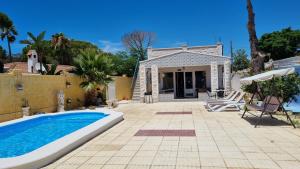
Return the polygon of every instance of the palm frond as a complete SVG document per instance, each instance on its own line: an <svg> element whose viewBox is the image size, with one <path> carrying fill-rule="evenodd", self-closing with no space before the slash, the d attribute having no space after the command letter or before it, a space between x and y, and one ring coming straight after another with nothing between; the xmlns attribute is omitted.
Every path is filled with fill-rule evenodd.
<svg viewBox="0 0 300 169"><path fill-rule="evenodd" d="M97 85L106 85L112 80L109 75L112 73L112 64L110 59L105 55L99 54L99 52L95 50L89 49L88 50L80 51L79 56L74 59L75 73L84 79L84 81L81 86L87 90L90 90L97 87Z"/></svg>
<svg viewBox="0 0 300 169"><path fill-rule="evenodd" d="M21 40L20 43L23 44L32 45L32 42L29 40Z"/></svg>
<svg viewBox="0 0 300 169"><path fill-rule="evenodd" d="M17 36L15 35L18 35L18 33L15 27L13 25L10 29L10 31L13 35Z"/></svg>
<svg viewBox="0 0 300 169"><path fill-rule="evenodd" d="M28 36L34 41L37 41L37 39L31 32L27 32Z"/></svg>
<svg viewBox="0 0 300 169"><path fill-rule="evenodd" d="M16 39L17 38L13 35L8 35L7 38L10 43L13 43Z"/></svg>
<svg viewBox="0 0 300 169"><path fill-rule="evenodd" d="M37 37L37 41L43 41L44 37L45 37L46 31L44 31L40 33Z"/></svg>

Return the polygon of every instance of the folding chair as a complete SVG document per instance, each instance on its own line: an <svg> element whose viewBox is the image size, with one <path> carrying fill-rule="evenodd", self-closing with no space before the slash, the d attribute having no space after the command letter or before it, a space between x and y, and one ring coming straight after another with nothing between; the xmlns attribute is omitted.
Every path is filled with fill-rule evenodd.
<svg viewBox="0 0 300 169"><path fill-rule="evenodd" d="M236 91L231 91L226 97L219 99L216 98L214 99L211 98L207 99L207 102L210 102L213 101L211 102L216 101L220 101L224 100L225 101L231 99L235 94L235 96L239 93Z"/></svg>

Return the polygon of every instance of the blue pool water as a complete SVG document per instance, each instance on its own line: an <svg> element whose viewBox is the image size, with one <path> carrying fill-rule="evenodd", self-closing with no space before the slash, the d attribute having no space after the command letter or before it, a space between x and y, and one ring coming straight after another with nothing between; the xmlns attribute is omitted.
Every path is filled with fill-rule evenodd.
<svg viewBox="0 0 300 169"><path fill-rule="evenodd" d="M291 111L295 113L300 113L300 95L298 95L297 97L296 95L297 101L292 101L291 103L285 104L284 103L284 108L287 110ZM300 76L300 66L295 66L295 72L297 72Z"/></svg>
<svg viewBox="0 0 300 169"><path fill-rule="evenodd" d="M102 113L84 112L78 113L65 114L50 116L51 115L39 117L21 122L1 127L0 128L0 158L14 157L28 153L39 148L64 136L69 134L94 122L108 115Z"/></svg>
<svg viewBox="0 0 300 169"><path fill-rule="evenodd" d="M297 96L297 101L292 101L291 103L285 104L284 103L284 108L289 111L291 111L295 113L300 113L300 96Z"/></svg>

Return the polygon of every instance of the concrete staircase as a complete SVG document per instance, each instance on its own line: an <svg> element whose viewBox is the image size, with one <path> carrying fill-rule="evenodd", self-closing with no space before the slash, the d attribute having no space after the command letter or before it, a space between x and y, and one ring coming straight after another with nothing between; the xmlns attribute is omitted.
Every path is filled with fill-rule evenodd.
<svg viewBox="0 0 300 169"><path fill-rule="evenodd" d="M133 91L132 101L136 102L140 102L140 79L138 74L136 81L135 80L135 85Z"/></svg>

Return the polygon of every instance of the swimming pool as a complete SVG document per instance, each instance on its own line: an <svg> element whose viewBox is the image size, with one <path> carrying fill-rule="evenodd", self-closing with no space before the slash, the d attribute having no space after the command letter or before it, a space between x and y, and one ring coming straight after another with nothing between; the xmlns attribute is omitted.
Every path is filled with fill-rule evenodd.
<svg viewBox="0 0 300 169"><path fill-rule="evenodd" d="M284 108L289 111L292 111L294 113L300 113L300 95L296 96L296 98L298 100L294 101L290 102L292 103L286 103L284 104ZM295 68L295 72L297 72L300 76L300 66L294 66Z"/></svg>
<svg viewBox="0 0 300 169"><path fill-rule="evenodd" d="M11 121L0 124L0 168L39 168L49 163L75 148L123 119L123 114L120 112L114 112L110 110L103 109L101 110L93 111L89 110L68 112L52 114L39 115Z"/></svg>

